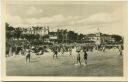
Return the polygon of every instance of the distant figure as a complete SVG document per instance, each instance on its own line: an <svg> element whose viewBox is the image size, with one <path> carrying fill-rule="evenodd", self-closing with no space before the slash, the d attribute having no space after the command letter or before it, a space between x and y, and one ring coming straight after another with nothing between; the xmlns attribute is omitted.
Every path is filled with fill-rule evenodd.
<svg viewBox="0 0 128 82"><path fill-rule="evenodd" d="M122 55L122 51L123 49L121 45L119 45L119 50L121 57Z"/></svg>
<svg viewBox="0 0 128 82"><path fill-rule="evenodd" d="M25 50L26 49L22 48L21 53L21 55L24 55L25 54Z"/></svg>
<svg viewBox="0 0 128 82"><path fill-rule="evenodd" d="M103 46L102 51L105 52L105 46Z"/></svg>
<svg viewBox="0 0 128 82"><path fill-rule="evenodd" d="M84 50L84 59L86 66L87 64L87 58L88 56L86 50Z"/></svg>
<svg viewBox="0 0 128 82"><path fill-rule="evenodd" d="M63 55L65 51L63 46L61 49L62 56Z"/></svg>
<svg viewBox="0 0 128 82"><path fill-rule="evenodd" d="M78 54L81 50L80 46L79 46L77 47L76 48L76 52L78 52Z"/></svg>
<svg viewBox="0 0 128 82"><path fill-rule="evenodd" d="M26 62L29 61L30 63L30 56L31 58L30 51L29 49L27 56L26 54Z"/></svg>
<svg viewBox="0 0 128 82"><path fill-rule="evenodd" d="M69 54L72 55L72 48L69 49Z"/></svg>
<svg viewBox="0 0 128 82"><path fill-rule="evenodd" d="M57 54L58 56L58 52L57 49L53 49L53 60L55 55L56 58L58 58Z"/></svg>
<svg viewBox="0 0 128 82"><path fill-rule="evenodd" d="M16 50L16 55L19 55L20 50L21 52L21 47L19 45Z"/></svg>
<svg viewBox="0 0 128 82"><path fill-rule="evenodd" d="M120 50L120 54L122 57L122 50Z"/></svg>
<svg viewBox="0 0 128 82"><path fill-rule="evenodd" d="M80 53L78 50L77 59L77 64L78 62L81 66L81 62Z"/></svg>

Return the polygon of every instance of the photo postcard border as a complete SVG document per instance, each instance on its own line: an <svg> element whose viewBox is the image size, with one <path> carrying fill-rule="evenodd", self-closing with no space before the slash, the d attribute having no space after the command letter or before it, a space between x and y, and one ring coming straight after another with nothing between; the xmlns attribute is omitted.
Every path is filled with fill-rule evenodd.
<svg viewBox="0 0 128 82"><path fill-rule="evenodd" d="M128 48L127 43L128 45L128 36L127 38L128 32L127 34L128 29L126 25L126 32L124 32L124 61L123 59L124 64L123 66L124 70L123 73L124 71L124 76L122 77L53 77L51 76L47 77L41 76L43 77L39 76L6 76L6 59L4 53L5 55L5 39L6 41L5 34L5 28L6 12L6 1L8 0L2 0L2 25L1 34L2 40L1 38L2 42L2 46L1 44L2 49L1 50L2 56L1 60L2 58L2 80L5 81L128 81L128 57L127 52ZM125 1L126 1L127 4L126 7L127 12L125 13L128 13L128 3L127 1L125 0L122 0ZM128 14L126 16L126 21L124 22L127 22L128 16L127 17ZM45 0L37 0L40 1L47 1ZM60 1L64 1L65 0L58 0ZM89 1L87 0L81 0L84 1ZM31 1L35 1L33 0L28 0ZM101 0L99 1L103 1L105 0ZM16 1L18 0L13 0ZM77 1L79 0L74 0ZM100 0L95 0L98 1ZM117 1L122 1L120 0ZM55 0L57 1L59 1L57 0ZM71 1L73 0L69 0ZM114 0L110 0L112 1Z"/></svg>

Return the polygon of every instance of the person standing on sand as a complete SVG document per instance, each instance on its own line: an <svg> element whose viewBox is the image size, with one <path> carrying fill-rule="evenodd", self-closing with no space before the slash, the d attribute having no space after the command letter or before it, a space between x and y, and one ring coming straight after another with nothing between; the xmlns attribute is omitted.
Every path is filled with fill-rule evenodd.
<svg viewBox="0 0 128 82"><path fill-rule="evenodd" d="M88 55L85 49L84 51L84 57L85 65L87 65L87 59Z"/></svg>
<svg viewBox="0 0 128 82"><path fill-rule="evenodd" d="M55 55L56 58L58 58L57 54L58 56L58 51L56 47L54 50L53 48L53 60Z"/></svg>
<svg viewBox="0 0 128 82"><path fill-rule="evenodd" d="M77 59L77 64L78 62L81 66L81 62L80 53L78 50Z"/></svg>
<svg viewBox="0 0 128 82"><path fill-rule="evenodd" d="M119 45L118 50L119 48L119 53L122 57L122 52L123 48L122 45Z"/></svg>
<svg viewBox="0 0 128 82"><path fill-rule="evenodd" d="M71 57L72 54L72 48L69 48L69 53Z"/></svg>
<svg viewBox="0 0 128 82"><path fill-rule="evenodd" d="M30 50L28 50L28 52L26 56L26 62L29 61L30 62L31 55L30 54Z"/></svg>

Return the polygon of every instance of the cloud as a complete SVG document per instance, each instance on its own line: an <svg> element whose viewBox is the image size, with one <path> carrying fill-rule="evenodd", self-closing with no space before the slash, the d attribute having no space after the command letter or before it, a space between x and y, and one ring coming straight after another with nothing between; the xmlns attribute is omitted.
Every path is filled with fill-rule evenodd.
<svg viewBox="0 0 128 82"><path fill-rule="evenodd" d="M93 26L103 24L101 25L105 24L109 24L114 22L118 20L119 20L118 17L115 16L115 11L114 13L110 14L112 13L97 13L85 18L86 17L74 16L64 16L60 14L51 16L52 17L47 17L33 18L35 17L31 18L27 18L23 19L18 16L12 16L8 15L10 16L6 18L10 19L8 21L11 23L18 24L16 23L20 24L18 23L23 24L37 24L35 25L42 24L54 24L58 25L62 24L71 25L79 25L83 27L83 26L87 26L89 25Z"/></svg>
<svg viewBox="0 0 128 82"><path fill-rule="evenodd" d="M12 25L21 24L23 23L22 19L18 16L15 16L7 15L7 22Z"/></svg>
<svg viewBox="0 0 128 82"><path fill-rule="evenodd" d="M42 10L37 8L32 6L32 7L29 8L26 12L27 15L35 15L40 14L44 11Z"/></svg>
<svg viewBox="0 0 128 82"><path fill-rule="evenodd" d="M83 23L87 25L101 24L110 23L116 20L112 17L112 14L108 13L97 13L93 15L92 15L87 18L80 20L79 23Z"/></svg>
<svg viewBox="0 0 128 82"><path fill-rule="evenodd" d="M80 24L89 25L93 25L104 24L108 24L115 23L123 21L124 17L123 19L124 16L122 15L125 15L121 13L125 12L121 10L123 9L118 8L120 9L117 9L114 11L110 13L111 12L106 13L108 12L99 12L89 16L90 17L83 18L77 22Z"/></svg>
<svg viewBox="0 0 128 82"><path fill-rule="evenodd" d="M19 16L17 16L7 15L7 22L12 25L21 25L19 26L24 25L42 25L40 24L44 25L48 25L55 24L53 25L63 24L65 21L66 25L68 23L71 18L72 20L72 17L64 17L63 15L57 14L59 15L54 15L50 17L46 17L36 18L32 17L34 18L22 18Z"/></svg>
<svg viewBox="0 0 128 82"><path fill-rule="evenodd" d="M40 18L36 19L38 18L33 18L25 19L26 23L29 24L53 24L51 23L55 24L53 23L59 23L66 20L66 18L64 16L60 15L55 15L51 17L44 17Z"/></svg>
<svg viewBox="0 0 128 82"><path fill-rule="evenodd" d="M37 18L36 17L30 18L24 18L24 19L19 16L14 16L8 15L7 19L8 19L7 21L11 24L19 26L26 25L26 27L30 25L34 26L39 25L43 26L42 25L46 26L49 25L50 27L50 31L54 30L55 32L57 28L61 29L65 29L72 30L76 32L85 34L88 33L97 32L97 27L100 27L101 31L101 32L106 33L117 33L121 34L122 32L122 30L117 30L121 28L123 23L119 21L123 21L120 19L122 19L122 15L123 15L121 11L120 12L120 8L118 11L116 10L110 13L111 12L107 13L103 12L96 13L92 15L88 16L90 17L78 16L65 16L61 14L54 15L49 17L50 16ZM33 8L33 11L36 11L34 10L38 8ZM34 13L37 14L39 14L39 12ZM31 10L32 12L32 7ZM41 10L40 12L42 12Z"/></svg>

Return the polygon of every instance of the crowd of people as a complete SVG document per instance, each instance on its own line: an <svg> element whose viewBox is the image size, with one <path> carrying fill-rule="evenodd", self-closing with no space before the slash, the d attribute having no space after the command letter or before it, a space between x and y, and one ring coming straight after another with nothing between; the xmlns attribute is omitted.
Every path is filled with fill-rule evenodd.
<svg viewBox="0 0 128 82"><path fill-rule="evenodd" d="M73 54L72 52L75 47L76 51L76 54L77 52L76 59L77 64L82 65L81 60L84 59L85 66L86 64L87 66L88 53L86 52L91 51L91 52L98 47L94 46L89 46L85 45L87 46L76 45L72 46L74 45L71 46L67 45L41 45L43 46L37 45L31 45L30 43L26 44L22 44L24 43L21 44L16 47L15 46L14 44L12 47L11 46L6 56L8 57L10 56L17 55L21 55L26 56L26 62L30 62L31 60L31 56L32 54L30 53L35 53L35 55L43 55L45 51L46 52L50 52L47 50L49 49L53 54L52 53L53 59L58 59L58 55L60 55L57 53L61 53L63 56L67 51L71 57ZM103 52L104 52L106 48L105 46L101 46L96 50L99 50ZM118 46L117 48L119 49L120 55L122 55L122 50L123 50L122 46ZM81 58L81 53L79 52L83 52L83 56L82 57L84 58Z"/></svg>

